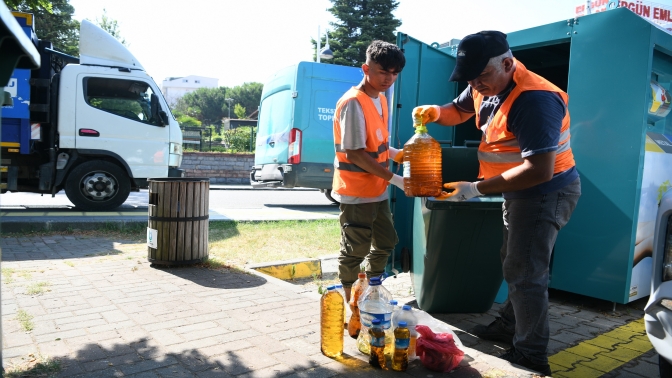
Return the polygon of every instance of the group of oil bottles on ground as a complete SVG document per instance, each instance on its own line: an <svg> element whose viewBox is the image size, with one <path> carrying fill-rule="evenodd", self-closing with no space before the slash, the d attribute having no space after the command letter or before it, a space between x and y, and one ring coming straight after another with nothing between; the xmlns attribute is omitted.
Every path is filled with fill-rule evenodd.
<svg viewBox="0 0 672 378"><path fill-rule="evenodd" d="M406 305L400 307L386 288L382 286L380 277L373 277L368 281L365 273L359 273L358 279L352 287L349 304L352 314L347 324L347 331L350 336L357 339L357 346L359 351L370 356L369 363L376 368L388 369L387 360L391 361L391 368L396 371L406 371L409 361L415 358L415 342L418 336L415 328L417 321L410 306ZM321 349L323 354L329 357L339 357L343 354L345 310L344 295L334 286L329 286L321 301Z"/></svg>
<svg viewBox="0 0 672 378"><path fill-rule="evenodd" d="M415 359L416 330L417 320L410 306L406 305L400 307L386 288L382 286L380 277L373 277L368 281L365 273L359 273L358 280L352 287L349 303L352 315L347 324L348 335L357 339L358 350L370 356L369 363L376 368L388 369L387 359L391 360L391 368L396 371L406 371L409 360ZM443 197L446 193L442 191L441 149L439 143L428 134L425 125L415 121L415 133L403 147L403 163L404 193L410 197ZM323 354L329 357L340 357L343 351L345 315L344 293L334 285L328 287L321 300L321 349Z"/></svg>

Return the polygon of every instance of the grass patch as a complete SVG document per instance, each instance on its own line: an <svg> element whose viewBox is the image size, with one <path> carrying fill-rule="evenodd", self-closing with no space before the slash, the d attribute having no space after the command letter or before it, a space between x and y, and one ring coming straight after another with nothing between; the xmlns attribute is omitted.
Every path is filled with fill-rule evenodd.
<svg viewBox="0 0 672 378"><path fill-rule="evenodd" d="M5 283L10 283L14 281L13 275L16 271L15 269L11 268L2 268L1 271L2 276L4 277Z"/></svg>
<svg viewBox="0 0 672 378"><path fill-rule="evenodd" d="M49 286L49 282L38 282L28 286L26 289L25 294L30 295L38 295L44 293L45 289L45 287Z"/></svg>
<svg viewBox="0 0 672 378"><path fill-rule="evenodd" d="M340 228L338 220L319 220L315 221L239 222L217 222L210 225L209 236L210 246L209 255L228 264L241 266L246 264L303 258L313 258L338 252L340 247Z"/></svg>
<svg viewBox="0 0 672 378"><path fill-rule="evenodd" d="M210 249L209 254L211 259L203 263L206 267L213 269L226 269L247 264L303 258L311 258L338 253L340 246L340 228L338 220L314 220L309 221L217 222L210 223L209 234ZM115 223L96 230L77 230L74 235L77 239L93 237L107 238L115 241L124 240L123 246L116 250L87 254L86 257L99 257L100 262L110 256L128 252L135 254L145 253L146 227L132 224L125 227ZM34 236L65 235L72 235L72 232L27 232ZM127 260L133 258L126 255Z"/></svg>
<svg viewBox="0 0 672 378"><path fill-rule="evenodd" d="M27 361L20 366L10 367L7 369L3 376L7 378L14 378L27 377L31 378L44 377L55 377L62 369L61 362L55 359L39 357L36 357L32 354L28 356Z"/></svg>
<svg viewBox="0 0 672 378"><path fill-rule="evenodd" d="M75 264L71 261L66 261L68 260L64 261L65 264L71 267L74 267Z"/></svg>
<svg viewBox="0 0 672 378"><path fill-rule="evenodd" d="M22 329L27 332L32 330L34 329L34 325L32 321L33 317L33 316L29 314L24 310L20 309L21 310L18 310L16 315L16 319L20 324Z"/></svg>

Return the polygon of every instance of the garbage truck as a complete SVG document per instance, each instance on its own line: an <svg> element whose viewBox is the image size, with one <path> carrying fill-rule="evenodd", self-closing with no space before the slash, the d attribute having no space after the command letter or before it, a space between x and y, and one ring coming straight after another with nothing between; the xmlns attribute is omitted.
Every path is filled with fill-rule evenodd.
<svg viewBox="0 0 672 378"><path fill-rule="evenodd" d="M258 131L256 141L254 165L250 173L250 182L253 187L278 187L289 188L300 187L320 189L331 202L336 202L331 196L331 189L335 154L333 138L333 118L337 101L349 88L358 84L363 78L362 68L339 66L330 64L307 62L302 62L277 71L264 85L259 108Z"/></svg>
<svg viewBox="0 0 672 378"><path fill-rule="evenodd" d="M2 109L1 152L1 192L30 192L56 195L62 189L76 208L86 211L103 211L117 208L125 202L131 192L148 187L147 178L180 177L184 174L179 168L182 158L182 133L157 85L130 51L111 35L87 20L81 21L79 58L67 55L53 49L52 43L36 38L34 25L37 21L31 13L13 12L15 18L40 53L41 69L15 69L5 89L12 98Z"/></svg>

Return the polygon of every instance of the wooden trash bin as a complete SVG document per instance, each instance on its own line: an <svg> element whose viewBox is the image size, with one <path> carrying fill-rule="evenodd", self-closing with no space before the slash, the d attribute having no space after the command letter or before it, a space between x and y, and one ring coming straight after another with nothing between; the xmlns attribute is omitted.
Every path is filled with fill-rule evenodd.
<svg viewBox="0 0 672 378"><path fill-rule="evenodd" d="M149 188L149 202L147 240L148 244L148 261L153 264L172 265L181 265L192 264L204 261L208 257L209 197L209 178L157 178L148 180Z"/></svg>

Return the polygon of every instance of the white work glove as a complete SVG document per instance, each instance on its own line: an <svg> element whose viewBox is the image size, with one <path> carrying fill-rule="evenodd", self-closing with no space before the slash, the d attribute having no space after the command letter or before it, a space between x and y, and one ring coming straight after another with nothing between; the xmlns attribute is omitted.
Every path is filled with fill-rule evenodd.
<svg viewBox="0 0 672 378"><path fill-rule="evenodd" d="M441 108L437 105L422 105L414 108L412 112L412 116L414 123L420 122L418 123L426 124L437 121L439 119L441 112Z"/></svg>
<svg viewBox="0 0 672 378"><path fill-rule="evenodd" d="M396 174L393 174L392 178L389 181L389 183L396 186L402 190L403 192L404 188L404 179L400 176Z"/></svg>
<svg viewBox="0 0 672 378"><path fill-rule="evenodd" d="M389 159L401 164L403 161L403 149L397 149L390 146L389 149Z"/></svg>
<svg viewBox="0 0 672 378"><path fill-rule="evenodd" d="M445 196L445 200L450 201L456 202L465 201L472 198L483 195L477 188L477 182L451 182L443 185L444 188L449 189L455 189L449 193Z"/></svg>

